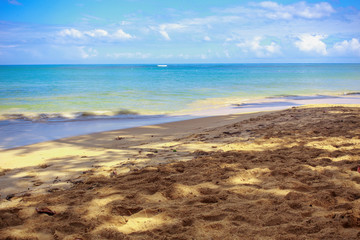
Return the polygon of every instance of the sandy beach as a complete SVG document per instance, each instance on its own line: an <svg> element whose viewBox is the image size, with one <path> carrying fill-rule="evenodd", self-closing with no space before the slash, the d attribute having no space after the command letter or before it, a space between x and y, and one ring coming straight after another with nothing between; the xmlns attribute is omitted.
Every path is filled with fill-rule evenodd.
<svg viewBox="0 0 360 240"><path fill-rule="evenodd" d="M278 111L210 117L99 133L67 138L0 151L1 166L0 173L0 239L316 239L360 239L360 141L360 105L311 105Z"/></svg>

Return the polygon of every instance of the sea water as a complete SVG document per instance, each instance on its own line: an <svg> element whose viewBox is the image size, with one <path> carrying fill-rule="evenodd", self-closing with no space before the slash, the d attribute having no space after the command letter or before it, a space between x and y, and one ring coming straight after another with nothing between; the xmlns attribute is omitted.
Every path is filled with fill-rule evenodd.
<svg viewBox="0 0 360 240"><path fill-rule="evenodd" d="M42 65L0 66L0 147L7 148L62 137L87 133L189 118L200 113L224 107L249 107L249 101L253 104L260 99L283 98L282 104L289 102L289 97L297 99L315 97L323 100L324 96L335 99L347 94L355 94L360 92L360 64L197 64L169 65L162 67L155 65ZM64 128L69 127L68 133L55 134L55 129ZM28 133L31 140L26 140L24 132ZM42 139L34 140L34 134ZM48 136L43 136L45 127ZM101 127L91 127L99 124Z"/></svg>

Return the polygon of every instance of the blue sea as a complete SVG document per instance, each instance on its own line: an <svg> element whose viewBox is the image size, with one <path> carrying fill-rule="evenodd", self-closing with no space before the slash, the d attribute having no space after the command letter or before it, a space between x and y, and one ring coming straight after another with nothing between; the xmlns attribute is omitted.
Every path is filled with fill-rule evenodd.
<svg viewBox="0 0 360 240"><path fill-rule="evenodd" d="M155 65L40 65L0 66L0 147L7 148L69 136L122 128L191 118L196 116L211 115L218 109L229 108L245 108L267 99L266 104L269 104L269 99L281 99L282 108L290 106L290 102L303 99L341 99L347 97L347 101L357 101L360 90L360 64L186 64L161 66ZM349 100L350 95L353 100Z"/></svg>

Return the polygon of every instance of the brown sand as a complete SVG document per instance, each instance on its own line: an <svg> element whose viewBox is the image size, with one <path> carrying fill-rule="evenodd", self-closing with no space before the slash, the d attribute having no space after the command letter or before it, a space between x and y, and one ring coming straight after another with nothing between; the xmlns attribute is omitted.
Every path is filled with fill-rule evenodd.
<svg viewBox="0 0 360 240"><path fill-rule="evenodd" d="M360 173L356 170L360 164L360 107L313 107L309 108L295 108L273 113L193 120L189 121L129 130L116 131L49 142L2 152L0 156L12 157L0 180L9 181L11 187L1 189L4 198L0 203L0 239L311 239L360 239ZM31 184L31 191L25 191L26 183ZM89 168L79 176L79 170ZM40 195L38 190L48 191ZM11 179L24 180L19 183ZM27 158L35 161L24 162ZM74 173L65 173L74 169Z"/></svg>

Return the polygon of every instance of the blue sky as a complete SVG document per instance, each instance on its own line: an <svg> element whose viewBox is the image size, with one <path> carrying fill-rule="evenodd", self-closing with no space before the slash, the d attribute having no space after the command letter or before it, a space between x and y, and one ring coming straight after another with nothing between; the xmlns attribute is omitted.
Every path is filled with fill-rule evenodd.
<svg viewBox="0 0 360 240"><path fill-rule="evenodd" d="M122 64L133 63L239 63L288 62L360 62L360 0L303 1L283 0L264 1L214 0L201 1L129 0L0 0L0 64L35 64L118 63Z"/></svg>

